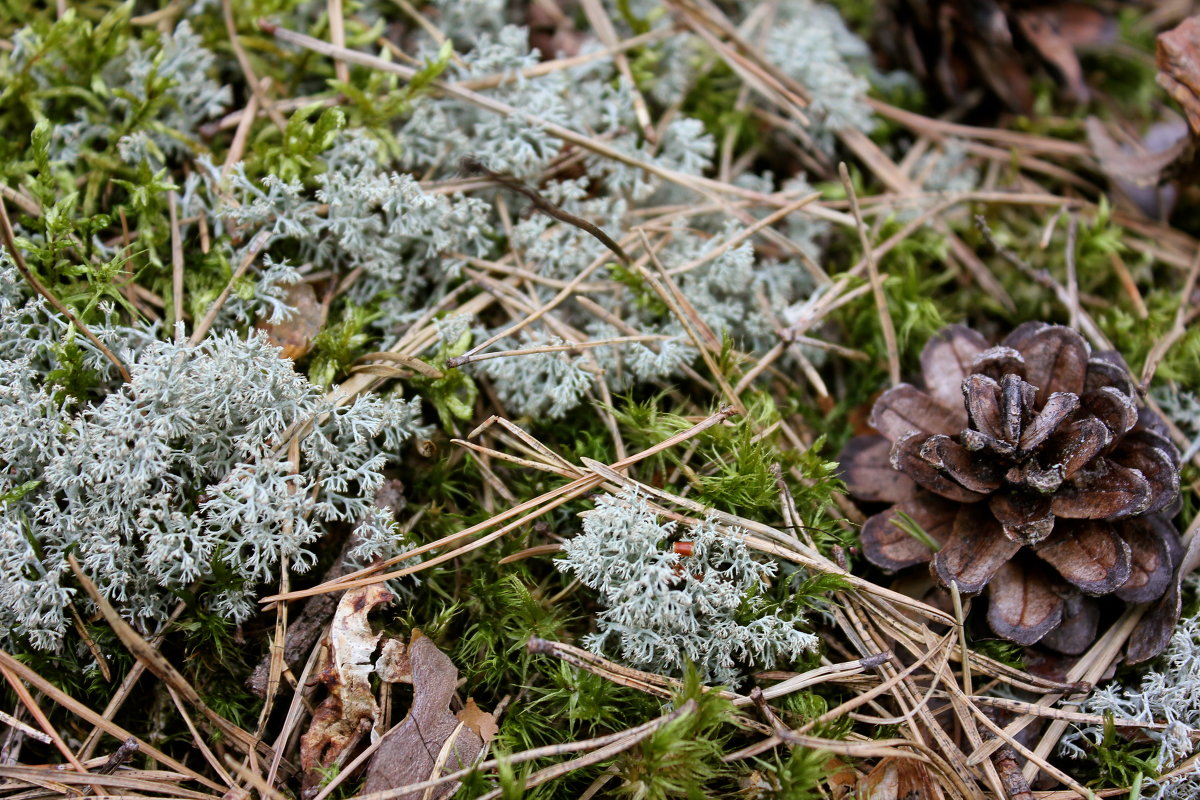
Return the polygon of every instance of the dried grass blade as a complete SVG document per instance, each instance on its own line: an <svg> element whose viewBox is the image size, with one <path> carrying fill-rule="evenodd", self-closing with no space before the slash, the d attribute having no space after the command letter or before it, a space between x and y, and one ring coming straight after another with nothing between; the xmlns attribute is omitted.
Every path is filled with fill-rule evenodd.
<svg viewBox="0 0 1200 800"><path fill-rule="evenodd" d="M0 665L45 694L54 702L100 729L122 741L131 737L137 740L140 750L162 763L198 782L220 792L224 792L226 787L193 770L115 724L63 692L5 651L0 650Z"/></svg>
<svg viewBox="0 0 1200 800"><path fill-rule="evenodd" d="M83 571L73 555L68 555L68 562L81 585L97 606L113 631L133 656L156 676L204 714L208 720L242 750L248 753L259 747L267 756L273 756L271 749L264 743L211 709L186 679L157 649L153 647L122 618Z"/></svg>

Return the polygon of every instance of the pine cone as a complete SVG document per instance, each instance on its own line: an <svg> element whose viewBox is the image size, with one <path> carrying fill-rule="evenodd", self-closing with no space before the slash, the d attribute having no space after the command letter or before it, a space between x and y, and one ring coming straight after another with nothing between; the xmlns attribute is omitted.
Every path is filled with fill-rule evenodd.
<svg viewBox="0 0 1200 800"><path fill-rule="evenodd" d="M1129 4L1128 0L1112 0L1105 11L1093 4L1070 0L888 0L880 6L876 37L894 65L913 71L918 78L941 93L951 105L961 106L969 91L985 85L1013 112L1030 113L1034 100L1033 78L1046 68L1058 79L1069 101L1086 102L1090 93L1075 49L1108 44L1115 40L1118 27L1110 9Z"/></svg>
<svg viewBox="0 0 1200 800"><path fill-rule="evenodd" d="M871 562L892 571L928 561L935 577L947 587L953 580L964 595L988 591L988 621L996 634L1025 646L1039 641L1061 652L1078 655L1094 640L1099 620L1098 596L1112 595L1130 604L1155 602L1132 638L1126 659L1140 662L1164 649L1179 615L1180 537L1170 521L1179 506L1179 456L1157 414L1138 403L1127 367L1116 352L1091 353L1084 339L1071 328L1026 322L994 348L978 333L962 325L949 326L928 342L921 357L926 390L902 383L885 392L875 404L869 422L882 436L856 436L842 452L843 477L858 499L895 504L867 520L860 535L864 552ZM897 525L902 511L941 546L937 553Z"/></svg>

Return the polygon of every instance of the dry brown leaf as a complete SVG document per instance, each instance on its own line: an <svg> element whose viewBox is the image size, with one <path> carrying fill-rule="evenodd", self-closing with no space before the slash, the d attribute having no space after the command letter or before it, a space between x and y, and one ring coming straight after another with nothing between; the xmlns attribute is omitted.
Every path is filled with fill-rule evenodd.
<svg viewBox="0 0 1200 800"><path fill-rule="evenodd" d="M858 785L858 800L932 800L938 796L935 792L934 786L924 765L912 759L898 758L885 758L878 763Z"/></svg>
<svg viewBox="0 0 1200 800"><path fill-rule="evenodd" d="M1200 15L1182 21L1177 27L1158 36L1157 43L1157 64L1159 71L1157 81L1184 110L1193 134L1200 135Z"/></svg>
<svg viewBox="0 0 1200 800"><path fill-rule="evenodd" d="M325 778L321 769L340 762L374 724L379 710L370 686L371 659L381 634L373 633L367 616L374 607L390 601L394 597L381 583L348 591L341 599L331 624L328 642L329 655L327 668L316 679L328 687L329 694L314 712L309 729L301 738L301 765L304 770L301 796L312 796Z"/></svg>
<svg viewBox="0 0 1200 800"><path fill-rule="evenodd" d="M478 707L473 698L468 698L464 707L456 716L465 726L479 735L485 744L491 741L499 731L494 715L484 711Z"/></svg>
<svg viewBox="0 0 1200 800"><path fill-rule="evenodd" d="M255 327L265 332L270 343L282 348L281 357L297 360L309 352L325 321L327 308L317 299L313 286L305 281L286 287L283 302L295 309L291 316L282 322L273 324L262 320Z"/></svg>
<svg viewBox="0 0 1200 800"><path fill-rule="evenodd" d="M388 683L412 683L412 670L407 647L402 640L389 638L384 643L381 649L381 654L376 663L376 670L381 680Z"/></svg>
<svg viewBox="0 0 1200 800"><path fill-rule="evenodd" d="M434 777L435 766L439 764L438 775L460 769L474 762L483 747L482 737L448 710L458 679L458 672L452 661L428 638L415 631L408 650L413 686L413 700L408 715L384 737L368 766L363 792L368 794L417 783ZM427 795L430 800L448 797L458 788L458 782L449 782ZM400 795L396 800L419 800L426 794L420 790Z"/></svg>

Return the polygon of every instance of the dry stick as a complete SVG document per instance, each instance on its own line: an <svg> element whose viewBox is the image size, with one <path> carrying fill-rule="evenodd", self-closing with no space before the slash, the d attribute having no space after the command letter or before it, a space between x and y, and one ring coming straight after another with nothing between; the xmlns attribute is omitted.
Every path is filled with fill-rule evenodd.
<svg viewBox="0 0 1200 800"><path fill-rule="evenodd" d="M608 235L603 229L591 222L568 212L546 199L538 192L511 176L493 171L475 158L470 156L463 159L461 163L464 171L469 174L480 174L501 185L528 198L535 208L554 218L583 230L598 240L617 256L626 267L632 268L632 261L621 246Z"/></svg>
<svg viewBox="0 0 1200 800"><path fill-rule="evenodd" d="M140 662L134 662L117 691L109 701L103 712L103 718L112 720L131 694L133 688L145 670L145 666ZM102 735L101 728L94 727L79 750L78 759L85 761L90 758ZM181 616L186 609L186 604L182 601L176 605L159 634L152 639L151 645L157 647L164 639L166 630Z"/></svg>
<svg viewBox="0 0 1200 800"><path fill-rule="evenodd" d="M871 740L854 743L835 740L831 749L829 739L804 735L787 727L766 701L764 692L756 687L751 694L751 698L774 732L774 736L783 742L812 749L828 749L839 754L863 757L888 757L907 758L925 762L931 760L932 752L927 746L909 739ZM902 747L910 747L921 752L914 753L898 749Z"/></svg>
<svg viewBox="0 0 1200 800"><path fill-rule="evenodd" d="M673 0L674 4L684 9L693 29L717 49L732 68L738 71L738 64L753 64L784 90L789 102L781 103L779 93L766 92L764 96L791 114L801 116L802 99L798 102L792 98L805 98L806 90L776 66L765 60L760 51L744 41L718 6L709 1ZM839 139L849 149L891 189L907 195L917 189L872 140L857 129L847 128L838 132ZM1015 310L1015 305L1005 289L978 258L945 223L939 220L934 223L935 229L946 237L955 256L962 260L980 285L1009 310ZM730 47L704 29L716 28L737 47ZM759 84L751 84L759 91Z"/></svg>
<svg viewBox="0 0 1200 800"><path fill-rule="evenodd" d="M225 760L234 771L244 780L256 789L264 800L291 800L267 783L264 778L240 763L230 754L226 754Z"/></svg>
<svg viewBox="0 0 1200 800"><path fill-rule="evenodd" d="M597 738L564 744L549 745L513 754L503 759L493 759L429 780L383 791L358 796L355 800L387 800L441 785L458 780L471 774L494 769L502 764L518 764L538 759L557 756L572 752L596 750L634 737L634 744L645 735L695 709L695 701L691 700L665 715L632 728Z"/></svg>
<svg viewBox="0 0 1200 800"><path fill-rule="evenodd" d="M250 96L245 107L244 112L237 126L221 170L221 178L222 182L226 179L236 163L241 159L246 147L251 129L256 118L257 110L259 106L259 95L255 93Z"/></svg>
<svg viewBox="0 0 1200 800"><path fill-rule="evenodd" d="M527 348L504 351L496 351L451 359L455 363L447 365L457 367L470 363L499 358L557 352L576 352L598 347L611 346L628 343L662 341L676 338L673 336L662 334L645 334L567 343L542 345Z"/></svg>
<svg viewBox="0 0 1200 800"><path fill-rule="evenodd" d="M607 262L606 258L601 257L594 260L578 274L561 290L549 301L530 314L470 349L464 356L472 356L482 351L496 342L518 332L541 318L569 298L588 277Z"/></svg>
<svg viewBox="0 0 1200 800"><path fill-rule="evenodd" d="M1069 318L1069 324L1071 328L1078 330L1082 311L1079 302L1079 289L1076 262L1076 253L1078 221L1074 214L1069 214L1068 219L1065 259L1067 278L1067 290Z"/></svg>
<svg viewBox="0 0 1200 800"><path fill-rule="evenodd" d="M87 770L63 740L22 681L1 663L0 672L12 688L21 702L34 718L42 729L52 740L55 746L73 768L81 774L88 774ZM92 784L93 791L101 795L106 794L101 783Z"/></svg>
<svg viewBox="0 0 1200 800"><path fill-rule="evenodd" d="M11 715L0 710L0 723L2 723L16 729L26 736L32 738L45 744L49 744L53 743L53 738L47 734L33 727Z"/></svg>
<svg viewBox="0 0 1200 800"><path fill-rule="evenodd" d="M226 735L231 743L248 752L260 747L269 753L269 748L253 736L209 708L195 689L162 654L148 643L120 616L83 571L73 555L68 555L68 563L82 587L96 605L113 631L132 655L157 677L169 686L179 691L183 698L202 712L216 728Z"/></svg>
<svg viewBox="0 0 1200 800"><path fill-rule="evenodd" d="M605 475L591 474L513 507L489 519L463 530L361 570L311 588L263 598L260 602L267 603L297 599L327 592L367 585L400 577L440 563L491 541L508 531L537 517L575 497L590 491L603 482ZM726 406L691 428L680 432L639 453L627 457L604 469L616 474L620 470L689 439L722 422L735 413L734 408ZM380 576L364 577L396 563L412 559L461 540L525 513L529 508L535 511L466 546L418 564L413 567ZM545 508L537 508L545 503Z"/></svg>
<svg viewBox="0 0 1200 800"><path fill-rule="evenodd" d="M633 96L633 106L636 120L643 135L651 144L657 144L654 127L645 100L640 91L627 57L624 52L618 52L613 54L613 61L619 73L625 78ZM600 0L581 0L581 4L594 33L604 46L611 48L618 43L618 37L609 15Z"/></svg>
<svg viewBox="0 0 1200 800"><path fill-rule="evenodd" d="M637 335L637 329L630 325L624 320L585 295L575 296L576 303L602 321L629 335ZM686 378L697 385L708 395L717 394L717 387L697 372L689 365L684 365L681 370ZM651 350L658 352L652 345Z"/></svg>
<svg viewBox="0 0 1200 800"><path fill-rule="evenodd" d="M96 770L100 774L110 775L137 753L139 746L136 740L132 738L128 738L110 755L103 765Z"/></svg>
<svg viewBox="0 0 1200 800"><path fill-rule="evenodd" d="M261 87L258 78L240 41L232 7L232 0L222 0L223 17L228 37L237 61L244 74L246 82L262 107L270 117L281 133L286 131L287 124L278 110L275 109Z"/></svg>
<svg viewBox="0 0 1200 800"><path fill-rule="evenodd" d="M1117 252L1110 252L1110 262L1124 290L1129 297L1138 318L1144 320L1149 317L1149 311L1132 275L1124 261Z"/></svg>
<svg viewBox="0 0 1200 800"><path fill-rule="evenodd" d="M167 690L177 710L182 717L193 738L194 743L204 759L214 770L221 779L225 781L231 790L236 790L238 787L236 782L208 747L199 732L177 693L169 684Z"/></svg>
<svg viewBox="0 0 1200 800"><path fill-rule="evenodd" d="M43 678L35 671L18 661L5 651L0 650L0 666L13 673L22 680L30 684L47 696L54 702L93 725L97 726L116 738L123 741L131 737L137 740L142 751L155 759L177 771L219 792L224 792L226 787L202 775L131 734L126 730L106 719L65 693Z"/></svg>
<svg viewBox="0 0 1200 800"><path fill-rule="evenodd" d="M330 39L333 45L341 48L345 48L345 34L343 5L342 0L327 0L327 9L329 21ZM336 80L342 83L349 83L350 77L348 66L345 62L336 58L334 62Z"/></svg>
<svg viewBox="0 0 1200 800"><path fill-rule="evenodd" d="M220 294L210 307L203 318L196 326L188 342L188 347L194 347L202 341L215 321L217 316L227 300L236 282L246 273L257 257L266 246L271 238L271 233L266 230L259 232L251 241L241 262Z"/></svg>
<svg viewBox="0 0 1200 800"><path fill-rule="evenodd" d="M847 192L863 249L869 277L882 330L889 363L889 374L892 386L901 382L898 345L894 326L873 252L862 217L856 194L845 163L841 161L838 166L840 178Z"/></svg>
<svg viewBox="0 0 1200 800"><path fill-rule="evenodd" d="M127 770L115 775L105 776L104 785L113 789L128 790L126 794L110 791L98 796L115 800L146 800L153 797L167 798L176 797L188 800L221 800L219 795L204 793L176 786L171 781L176 777L171 773L143 770ZM86 786L97 773L82 775L57 770L52 767L9 765L0 767L0 777L43 788L41 792L35 790L22 793L5 795L13 800L47 797L74 798L83 796L92 797L96 796L71 787ZM10 791L17 788L7 783L4 788Z"/></svg>
<svg viewBox="0 0 1200 800"><path fill-rule="evenodd" d="M309 686L309 677L319 660L322 649L322 643L319 639L311 649L303 670L295 682L293 694L279 734L273 745L275 755L268 769L267 780L268 784L274 786L282 762L282 754L289 749L289 742L293 741L291 737L297 732L305 693Z"/></svg>
<svg viewBox="0 0 1200 800"><path fill-rule="evenodd" d="M772 225L813 202L821 197L821 192L814 192L773 212L769 215L742 230L728 240L709 250L697 258L685 264L666 271L672 276L690 271L718 257L760 231Z"/></svg>
<svg viewBox="0 0 1200 800"><path fill-rule="evenodd" d="M769 206L779 205L779 197L699 176L688 175L621 152L595 139L497 100L463 88L459 85L435 80L430 85L435 90L490 112L525 120L554 137L587 150L597 155L646 172L668 181L716 199L716 193L728 194ZM278 39L327 56L381 71L393 73L410 80L417 74L417 70L349 49L335 47L323 41L260 20L259 25L262 30ZM845 215L818 207L813 209L813 213L821 218L842 224L846 223Z"/></svg>
<svg viewBox="0 0 1200 800"><path fill-rule="evenodd" d="M1171 330L1155 344L1147 356L1141 379L1143 390L1148 387L1160 363L1172 346L1188 332L1187 325L1192 304L1192 295L1196 287L1198 274L1200 274L1200 250L1197 250L1187 275Z"/></svg>
<svg viewBox="0 0 1200 800"><path fill-rule="evenodd" d="M181 325L183 318L184 266L184 260L180 228L177 212L177 197L174 189L167 193L171 243L172 277L172 300L174 312L172 322L172 328L175 332L176 341L183 340L183 331Z"/></svg>
<svg viewBox="0 0 1200 800"><path fill-rule="evenodd" d="M1163 722L1147 722L1125 718L1107 717L1103 715L1068 711L1010 698L975 695L967 698L974 703L991 706L1009 711L1017 715L1030 715L1052 719L1059 719L1074 723L1093 725L1103 725L1110 721L1114 727L1140 729L1160 731L1169 729L1170 725ZM1200 730L1192 730L1187 735L1191 740L1200 742Z"/></svg>
<svg viewBox="0 0 1200 800"><path fill-rule="evenodd" d="M688 313L684 310L690 306L680 293L671 289L666 283L669 279L658 260L643 229L639 228L638 232L642 239L643 245L663 279L661 281L641 264L637 264L637 270L668 307L676 317L698 351L725 398L740 413L745 413L745 407L713 357L714 342L703 342L701 337L693 323L698 322L703 325L697 315ZM715 343L717 352L721 352L719 343ZM712 338L712 332L708 329L707 334Z"/></svg>
<svg viewBox="0 0 1200 800"><path fill-rule="evenodd" d="M677 679L625 666L575 646L532 636L525 646L529 653L552 656L576 667L616 682L625 682L638 688L643 692L666 698L678 693L683 687L683 682ZM714 693L741 706L749 703L749 698L727 690L705 687L701 691Z"/></svg>
<svg viewBox="0 0 1200 800"><path fill-rule="evenodd" d="M37 293L47 300L51 306L64 316L99 349L117 369L126 383L131 382L131 376L123 363L73 312L46 288L28 266L15 243L15 234L4 201L0 197L0 237L8 251L16 268Z"/></svg>
<svg viewBox="0 0 1200 800"><path fill-rule="evenodd" d="M1072 304L1067 291L1044 272L1040 272L1027 263L1018 255L995 239L985 218L981 215L976 215L975 220L977 227L994 250L1007 261L1040 285L1054 292L1059 302L1069 310ZM1079 329L1094 345L1103 350L1112 349L1112 345L1086 311L1079 308Z"/></svg>
<svg viewBox="0 0 1200 800"><path fill-rule="evenodd" d="M689 699L676 710L654 720L652 725L637 734L625 738L570 761L542 769L525 779L522 784L526 790L558 778L575 770L605 761L643 741L656 731L678 718L695 713L697 709L696 701ZM504 788L499 788L478 798L478 800L494 800L504 794Z"/></svg>
<svg viewBox="0 0 1200 800"><path fill-rule="evenodd" d="M1049 137L997 128L971 126L929 117L893 106L873 98L866 98L867 102L877 113L906 127L918 134L939 138L948 137L990 140L1028 152L1040 152L1069 157L1091 158L1093 154L1090 147L1085 144Z"/></svg>
<svg viewBox="0 0 1200 800"><path fill-rule="evenodd" d="M478 90L494 88L516 80L542 76L559 70L572 68L610 57L617 52L623 52L650 44L673 35L677 32L673 27L663 27L625 40L613 48L605 48L572 57L540 62L517 71L485 75L462 80L451 85L468 90ZM252 119L261 113L256 104L252 112L249 106L244 109L231 112L214 122L201 126L202 135L209 137L221 131L236 127L248 116ZM283 98L274 103L274 107L281 112L291 112L316 103L328 106L338 105L338 97L303 96L292 98ZM431 25L430 36L445 38L440 30ZM392 0L403 8L411 8L411 4L397 0ZM428 24L428 19L422 15L419 19ZM0 187L7 197L7 187ZM457 62L461 60L456 53L453 57ZM31 214L40 215L40 208ZM24 202L32 202L22 196Z"/></svg>

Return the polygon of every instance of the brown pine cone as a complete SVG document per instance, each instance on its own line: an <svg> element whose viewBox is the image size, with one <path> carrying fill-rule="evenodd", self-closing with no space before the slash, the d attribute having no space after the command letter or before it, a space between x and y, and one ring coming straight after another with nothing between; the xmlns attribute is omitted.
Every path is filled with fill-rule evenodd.
<svg viewBox="0 0 1200 800"><path fill-rule="evenodd" d="M998 635L1026 646L1038 641L1068 655L1082 653L1094 640L1100 615L1096 597L1110 594L1130 604L1155 602L1132 638L1126 659L1139 662L1163 650L1179 616L1180 537L1170 521L1179 505L1179 456L1157 414L1138 403L1126 364L1115 352L1092 353L1078 332L1066 327L1026 322L995 348L970 327L950 326L931 339L920 356L926 389L902 383L885 392L874 405L870 424L883 435L852 438L841 455L843 476L856 498L895 504L867 520L861 534L863 551L871 562L892 571L928 561L937 580L970 596L988 589L988 622ZM903 512L941 546L937 553L896 524Z"/></svg>
<svg viewBox="0 0 1200 800"><path fill-rule="evenodd" d="M1059 82L1068 101L1085 102L1090 94L1076 50L1110 45L1117 38L1116 7L1132 4L1130 0L1112 0L1102 3L1073 0L886 0L879 8L875 37L893 66L910 70L927 86L938 91L952 105L961 105L971 90L985 86L1012 111L1028 114L1033 108L1035 76L1048 72Z"/></svg>

